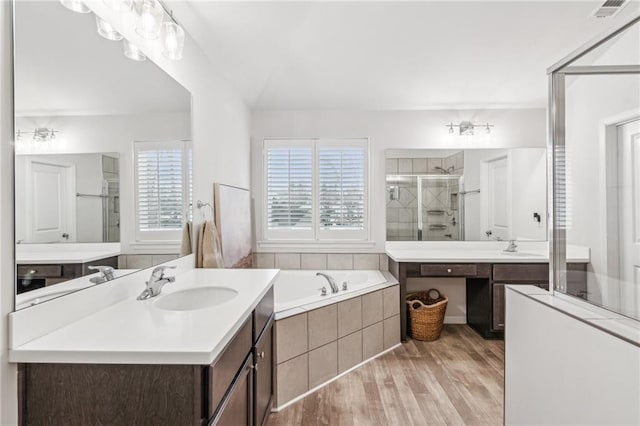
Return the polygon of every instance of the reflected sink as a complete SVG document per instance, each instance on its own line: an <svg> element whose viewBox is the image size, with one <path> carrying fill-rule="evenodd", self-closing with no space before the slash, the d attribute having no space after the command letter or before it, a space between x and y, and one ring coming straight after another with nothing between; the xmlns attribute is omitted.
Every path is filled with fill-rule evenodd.
<svg viewBox="0 0 640 426"><path fill-rule="evenodd" d="M505 251L501 252L501 254L506 256L521 257L544 257L546 256L537 253L519 252L504 252Z"/></svg>
<svg viewBox="0 0 640 426"><path fill-rule="evenodd" d="M164 310L179 311L188 311L208 308L225 303L235 298L239 294L236 290L225 287L215 287L200 287L183 290L161 296L154 305L158 308Z"/></svg>

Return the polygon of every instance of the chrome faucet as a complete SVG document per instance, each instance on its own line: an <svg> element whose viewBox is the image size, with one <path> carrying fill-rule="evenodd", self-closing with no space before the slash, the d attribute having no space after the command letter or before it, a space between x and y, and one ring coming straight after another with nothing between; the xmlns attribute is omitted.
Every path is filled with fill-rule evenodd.
<svg viewBox="0 0 640 426"><path fill-rule="evenodd" d="M325 278L328 281L333 293L337 293L339 290L339 288L334 278L327 274L319 272L318 273L317 271L316 276L321 276Z"/></svg>
<svg viewBox="0 0 640 426"><path fill-rule="evenodd" d="M517 252L517 248L518 246L515 242L515 240L509 240L509 243L506 249L503 250L504 252L513 253Z"/></svg>
<svg viewBox="0 0 640 426"><path fill-rule="evenodd" d="M154 269L150 278L146 283L146 288L137 298L137 300L146 300L156 296L160 294L163 286L168 283L175 282L175 276L165 276L164 271L167 269L175 269L175 266L159 266Z"/></svg>
<svg viewBox="0 0 640 426"><path fill-rule="evenodd" d="M103 266L99 265L97 266L88 266L88 270L96 270L100 272L101 276L97 277L93 277L89 279L91 283L92 282L96 284L100 284L109 281L113 280L115 277L114 272L114 268L110 266Z"/></svg>

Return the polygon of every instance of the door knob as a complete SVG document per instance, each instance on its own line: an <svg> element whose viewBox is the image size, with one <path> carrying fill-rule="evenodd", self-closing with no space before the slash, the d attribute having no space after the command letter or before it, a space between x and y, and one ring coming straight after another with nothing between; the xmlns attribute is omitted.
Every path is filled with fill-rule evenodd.
<svg viewBox="0 0 640 426"><path fill-rule="evenodd" d="M63 233L62 236L64 239L68 239L69 238L69 234L67 233Z"/></svg>

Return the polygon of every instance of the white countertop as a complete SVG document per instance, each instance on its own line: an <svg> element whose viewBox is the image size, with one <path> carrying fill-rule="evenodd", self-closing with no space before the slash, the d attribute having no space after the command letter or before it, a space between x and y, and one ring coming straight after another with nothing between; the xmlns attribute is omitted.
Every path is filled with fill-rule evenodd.
<svg viewBox="0 0 640 426"><path fill-rule="evenodd" d="M205 365L211 363L221 352L268 290L279 270L241 269L192 269L176 275L176 282L165 286L161 295L146 301L137 301L134 296L129 298L33 340L9 351L9 362L54 363L158 364L184 364ZM154 304L165 295L176 291L199 286L220 286L231 287L239 293L234 299L214 307L190 311L170 311L158 309Z"/></svg>
<svg viewBox="0 0 640 426"><path fill-rule="evenodd" d="M549 263L549 253L546 243L526 242L518 242L519 247L517 253L507 253L503 252L508 242L463 242L439 244L441 242L386 242L386 254L396 262L450 262L473 263ZM588 247L568 246L567 251L567 262L576 263L590 263L590 251Z"/></svg>
<svg viewBox="0 0 640 426"><path fill-rule="evenodd" d="M61 243L57 244L20 244L16 245L16 264L67 264L86 263L110 257L121 255L121 247L119 243Z"/></svg>

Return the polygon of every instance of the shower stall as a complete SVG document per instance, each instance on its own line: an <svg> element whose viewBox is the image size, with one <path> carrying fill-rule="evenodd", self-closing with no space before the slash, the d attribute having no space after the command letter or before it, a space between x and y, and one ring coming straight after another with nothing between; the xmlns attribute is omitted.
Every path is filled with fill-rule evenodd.
<svg viewBox="0 0 640 426"><path fill-rule="evenodd" d="M441 169L438 174L387 175L386 181L387 195L387 241L447 241L464 240L464 199L462 195L464 179L462 175L449 174L450 170Z"/></svg>

